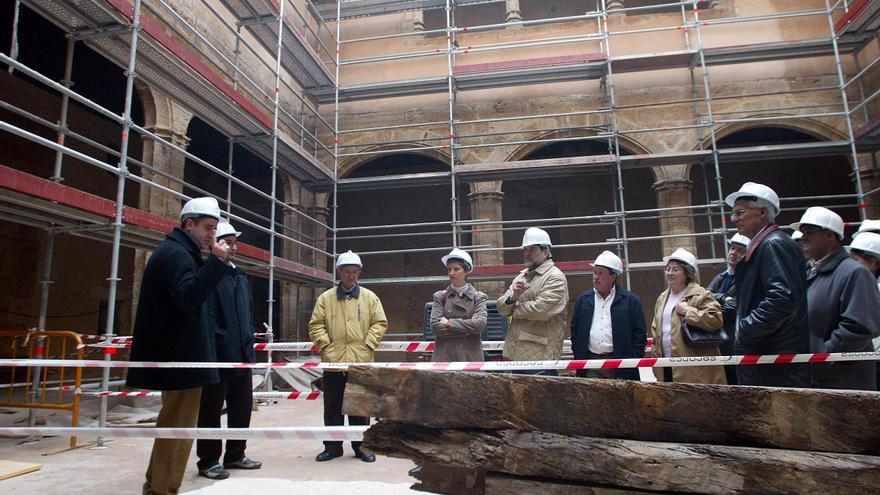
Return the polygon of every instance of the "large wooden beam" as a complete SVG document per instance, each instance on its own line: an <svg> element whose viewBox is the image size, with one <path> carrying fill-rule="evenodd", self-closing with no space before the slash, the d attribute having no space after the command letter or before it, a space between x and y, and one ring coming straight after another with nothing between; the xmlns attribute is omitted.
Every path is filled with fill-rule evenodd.
<svg viewBox="0 0 880 495"><path fill-rule="evenodd" d="M862 495L875 492L880 483L880 457L851 454L835 454L778 449L673 443L664 443L563 435L537 431L493 430L441 430L381 420L366 432L363 447L373 452L412 459L417 462L548 480L570 480L575 482L641 490L715 494L719 495L749 493L775 494L824 493Z"/></svg>
<svg viewBox="0 0 880 495"><path fill-rule="evenodd" d="M880 429L876 426L880 413L880 393L870 392L769 388L541 377L493 373L449 372L354 367L350 369L343 407L346 414L384 418L438 428L512 429L608 438L624 438L638 440L784 448L826 452L880 454Z"/></svg>

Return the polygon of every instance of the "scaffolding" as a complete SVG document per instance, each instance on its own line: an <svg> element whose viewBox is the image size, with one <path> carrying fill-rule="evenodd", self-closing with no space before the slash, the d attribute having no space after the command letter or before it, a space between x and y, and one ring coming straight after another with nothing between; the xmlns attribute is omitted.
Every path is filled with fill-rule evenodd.
<svg viewBox="0 0 880 495"><path fill-rule="evenodd" d="M830 207L855 206L864 220L867 196L878 190L864 192L858 154L875 150L880 120L867 118L867 108L877 93L865 95L863 81L878 61L874 59L847 80L842 59L854 60L876 37L878 1L824 3L824 7L753 15L703 18L715 2L636 2L640 6L625 8L626 2L595 1L595 8L576 15L466 26L456 22L456 9L484 2L453 0L416 2L351 0L339 2L335 13L326 5L318 6L325 19L352 19L445 8L446 26L440 28L345 38L343 30L337 37L338 67L357 66L362 73L391 62L446 57L446 74L347 85L344 76L333 89L312 92L318 102L333 102L338 113L345 103L447 93L448 121L433 120L356 128L339 123L337 160L432 150L447 153L449 171L338 179L332 192L438 185L451 182L452 213L446 225L451 226L452 242L421 250L439 252L460 245L461 237L485 222L499 227L480 231L521 229L531 225L549 228L583 228L612 221L618 235L600 242L565 244L554 248L603 246L616 250L626 260L631 243L674 237L708 238L711 255L700 260L701 264L722 264L724 256L716 248L725 247L729 233L723 200L721 165L725 163L847 155L852 165L855 194L782 198L784 210L805 209L804 201L831 201ZM617 193L613 208L593 217L522 219L462 219L457 216L456 186L475 182L573 176L586 173L610 173ZM563 113L529 114L473 119L459 118L457 101L461 92L592 80L600 82L605 104ZM708 68L831 56L836 83L807 88L722 95L713 94ZM624 203L624 170L688 163L715 177L712 185L706 184L703 204L636 210L628 209ZM762 122L771 125L802 119L845 122L845 138L804 143L719 147L717 136L719 125ZM813 39L775 40L727 46L705 46L702 31L718 26L827 17L829 33ZM619 75L671 70L689 71L692 98L635 103L620 102L614 78ZM470 163L459 156L467 150L586 140L607 142L609 153L574 157ZM699 149L639 154L621 153L621 140L632 136L686 130L698 133ZM692 121L649 128L627 128L619 122L620 112L683 105L693 105ZM516 37L498 42L471 45L465 36L512 27L521 28L574 23L584 27L583 32L550 38ZM837 94L837 102L717 111L713 103L800 93ZM683 217L705 217L709 229L685 234L633 237L627 227L634 222ZM641 53L619 53L612 50L612 40L649 33L681 33L682 49ZM348 46L433 36L447 46L345 58ZM466 55L573 44L584 48L572 54L525 59L505 58L497 62L463 64ZM357 235L357 239L436 235L438 230L419 233L420 228L436 227L438 222L389 225L336 226L337 239L355 231L375 230L375 235ZM614 31L608 17L661 12L679 11L680 19L674 24ZM556 120L557 124L599 115L604 122L492 133L478 127L513 121ZM352 138L381 131L422 129L434 137L409 140L366 142ZM410 277L373 277L364 283L381 284L439 283L444 277ZM519 270L515 266L499 272L495 267L476 268L475 280L504 280ZM662 262L629 263L627 286L631 271L656 269ZM461 246L475 251L509 251L516 247L472 245ZM367 256L406 252L401 249L368 251ZM861 94L854 106L850 104L852 88L857 84ZM559 131L586 131L572 137L553 137ZM491 139L513 133L522 138ZM866 121L855 127L853 120ZM571 275L589 272L572 270Z"/></svg>
<svg viewBox="0 0 880 495"><path fill-rule="evenodd" d="M782 198L785 209L803 209L807 200L857 208L863 221L869 199L880 192L863 188L859 154L874 151L880 144L880 115L871 115L879 91L869 83L880 57L857 62L875 38L880 16L880 1L840 1L812 9L728 17L711 15L712 1L640 2L634 8L603 0L574 15L465 26L456 21L457 8L500 2L484 0L348 0L314 3L310 0L197 1L221 34L210 34L167 0L24 0L20 1L68 34L64 79L58 83L17 60L16 48L0 54L2 64L62 96L58 122L51 122L19 106L0 100L3 110L55 134L52 140L3 120L1 130L56 152L52 176L44 179L0 164L0 209L11 221L47 230L48 236L39 325L45 328L54 240L57 234L72 234L111 243L105 339L117 335L114 316L121 247L152 250L176 222L123 204L127 184L186 200L183 188L219 199L231 220L269 236L268 249L242 245L240 264L249 272L269 279L268 323L276 309L275 280L322 286L334 281L325 261L336 257L340 241L381 238L412 239L441 237L450 241L426 247L364 251L363 257L413 252L442 252L458 246L478 252L504 252L520 248L473 243L475 231L502 233L530 226L559 229L614 228L613 237L554 246L558 250L601 247L615 250L628 261L633 244L672 238L707 239L711 255L700 260L704 265L724 262L718 251L731 231L726 222L720 166L726 163L801 157L849 156L855 185L853 194ZM614 186L613 205L599 214L528 218L464 218L458 189L477 182L572 176L604 173ZM392 224L338 225L339 193L419 186L450 187L448 220ZM161 91L229 139L226 163L211 163L131 119L135 80ZM600 89L594 104L561 112L465 117L460 95L478 91L590 82ZM814 87L715 95L708 68L822 57L833 59L833 84L818 81ZM681 164L703 169L705 197L691 205L651 208L626 208L624 171ZM798 119L843 123L844 137L835 140L755 146L719 147L717 132L722 124L775 123ZM78 41L125 69L125 102L120 115L72 90L71 72ZM828 34L812 39L706 46L703 31L735 24L827 18ZM346 124L353 114L345 105L428 95L445 96L442 117L400 124L380 122L360 127ZM226 182L225 195L211 192L128 154L132 134L165 147ZM343 178L344 161L429 151L446 156L449 171ZM690 79L690 97L644 102L628 101L618 87L621 76L669 71L684 71ZM533 160L477 161L468 158L475 150L592 141L607 147L607 153ZM345 38L347 23L373 17L428 11L443 10L445 27ZM64 159L72 159L115 175L115 201L64 185ZM120 127L121 136L117 150L68 127L68 107L72 100ZM433 60L446 72L365 83L350 77L391 62ZM634 137L672 132L695 132L699 148L648 153L624 151ZM653 127L626 127L621 114L681 106L693 108L688 121ZM266 192L235 175L234 149L250 151L269 165L271 184ZM708 228L687 233L633 236L633 224L673 218L705 219ZM718 110L726 102L801 93L823 96L815 104ZM331 192L329 219L301 207L302 198L279 197L278 180L293 181L314 196ZM639 53L620 53L618 39L662 35L680 36L677 49ZM617 30L613 17L673 12L678 18L671 24ZM363 281L368 284L440 284L445 276L378 276ZM474 281L507 280L522 267L502 264L477 267ZM436 47L412 51L377 51L376 46L408 39L437 40ZM513 27L527 35L484 44L469 44L474 35ZM245 208L233 196L233 185L260 198L269 212ZM424 138L370 141L369 136L395 130L420 131ZM588 261L565 261L558 264L570 277L590 274ZM661 261L627 262L626 286L633 272L657 269ZM574 53L526 58L506 54L559 48ZM545 26L566 26L572 33L554 37L541 34ZM280 254L279 242L296 249L300 263ZM513 122L536 124L511 133L502 129ZM502 59L467 63L467 57L487 54ZM72 148L70 140L96 151L93 155ZM101 427L106 419L107 398L102 396ZM278 213L297 219L295 227L278 218ZM102 390L109 390L109 369L105 369ZM844 61L854 61L856 71L846 72ZM235 46L217 42L226 35ZM189 44L168 33L178 32Z"/></svg>

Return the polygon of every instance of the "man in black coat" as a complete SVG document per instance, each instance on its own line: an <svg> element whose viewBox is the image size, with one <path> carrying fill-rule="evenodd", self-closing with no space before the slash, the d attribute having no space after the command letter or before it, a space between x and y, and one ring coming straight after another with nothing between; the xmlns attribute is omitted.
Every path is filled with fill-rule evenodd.
<svg viewBox="0 0 880 495"><path fill-rule="evenodd" d="M586 291L579 296L576 302L571 323L572 350L575 359L622 359L643 357L646 341L646 324L640 298L616 284L618 277L622 272L622 263L619 257L609 251L603 251L593 263L593 288ZM599 378L613 378L639 380L638 369L577 370L578 377Z"/></svg>
<svg viewBox="0 0 880 495"><path fill-rule="evenodd" d="M775 192L765 185L747 182L737 192L727 196L726 203L733 208L731 218L739 233L751 239L746 255L737 267L735 279L737 306L734 350L736 354L754 355L796 354L809 352L809 333L807 321L806 262L799 246L774 223L779 210L779 199ZM803 363L779 365L741 365L737 367L737 384L788 387L810 387L810 367Z"/></svg>
<svg viewBox="0 0 880 495"><path fill-rule="evenodd" d="M256 362L252 322L253 302L250 284L244 271L234 265L232 260L237 252L237 239L240 235L229 222L222 221L218 224L216 235L218 242L224 240L229 249L229 263L233 271L222 278L211 298L211 305L214 310L215 334L218 362ZM253 398L252 369L219 369L220 383L202 387L198 424L199 428L216 428L221 426L221 413L224 400L227 406L227 422L229 428L248 428L250 424ZM248 458L245 454L246 440L227 440L222 467L219 462L223 449L223 440L199 439L197 443L198 469L201 476L216 480L228 478L230 474L224 469L261 469L262 463Z"/></svg>
<svg viewBox="0 0 880 495"><path fill-rule="evenodd" d="M219 206L215 198L195 198L185 204L181 213L181 227L175 228L157 248L146 265L140 290L130 357L132 361L172 362L181 361L214 362L216 358L213 321L210 317L207 301L222 278L231 270L226 261L228 250L224 243L215 242L215 229L220 216ZM219 382L217 369L131 368L125 384L130 387L162 391L162 404L156 427L195 427L197 418L202 386ZM192 440L155 439L143 489L144 494L178 494L192 445ZM210 256L203 262L201 248L210 249Z"/></svg>
<svg viewBox="0 0 880 495"><path fill-rule="evenodd" d="M735 339L736 315L735 278L736 268L740 261L746 254L750 239L740 234L735 234L728 242L729 246L727 256L727 269L715 276L706 288L722 306L723 318L723 328L730 337L728 341L720 346L721 355L733 355L733 343ZM724 366L727 383L733 385L737 384L735 366Z"/></svg>

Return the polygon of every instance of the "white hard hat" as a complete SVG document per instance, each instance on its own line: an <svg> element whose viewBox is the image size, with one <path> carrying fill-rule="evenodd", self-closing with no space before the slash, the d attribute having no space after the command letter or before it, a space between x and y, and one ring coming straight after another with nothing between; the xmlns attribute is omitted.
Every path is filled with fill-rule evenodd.
<svg viewBox="0 0 880 495"><path fill-rule="evenodd" d="M670 256L664 257L663 261L667 263L672 260L673 260L682 262L689 266L695 271L698 269L697 264L697 259L692 253L687 250L683 248L677 248Z"/></svg>
<svg viewBox="0 0 880 495"><path fill-rule="evenodd" d="M473 262L471 257L468 253L461 249L457 248L453 248L448 255L442 257L441 259L444 266L447 266L450 260L458 260L464 262L467 273L473 270Z"/></svg>
<svg viewBox="0 0 880 495"><path fill-rule="evenodd" d="M880 220L863 220L857 232L854 236L859 235L863 233L868 232L880 233Z"/></svg>
<svg viewBox="0 0 880 495"><path fill-rule="evenodd" d="M181 220L185 220L189 218L194 218L204 216L208 216L220 220L221 212L219 205L216 199L212 197L200 197L189 200L185 203L181 211Z"/></svg>
<svg viewBox="0 0 880 495"><path fill-rule="evenodd" d="M750 243L750 239L743 235L737 233L728 240L729 244L739 244L747 248Z"/></svg>
<svg viewBox="0 0 880 495"><path fill-rule="evenodd" d="M241 235L241 232L235 230L235 229L227 220L223 219L218 224L216 228L215 238L218 239L231 235L238 237Z"/></svg>
<svg viewBox="0 0 880 495"><path fill-rule="evenodd" d="M733 207L735 202L739 199L745 197L752 197L764 200L771 204L778 215L780 208L778 194L766 185L752 182L745 182L738 191L728 195L725 199L726 205Z"/></svg>
<svg viewBox="0 0 880 495"><path fill-rule="evenodd" d="M602 266L607 268L616 274L620 275L623 271L622 261L618 256L610 251L606 250L597 257L593 263L594 266Z"/></svg>
<svg viewBox="0 0 880 495"><path fill-rule="evenodd" d="M355 265L362 269L362 265L363 267L360 257L355 253L350 250L346 251L348 252L343 253L338 256L336 264L336 268L346 265Z"/></svg>
<svg viewBox="0 0 880 495"><path fill-rule="evenodd" d="M799 230L795 230L791 235L791 238L796 241L802 238L804 233Z"/></svg>
<svg viewBox="0 0 880 495"><path fill-rule="evenodd" d="M552 246L552 244L548 233L540 228L531 227L526 230L523 236L521 248L533 245Z"/></svg>
<svg viewBox="0 0 880 495"><path fill-rule="evenodd" d="M862 234L854 238L850 245L846 247L847 251L854 249L860 250L878 257L880 257L880 234L869 232L863 232Z"/></svg>
<svg viewBox="0 0 880 495"><path fill-rule="evenodd" d="M841 217L836 213L824 207L810 207L804 213L799 222L792 224L792 228L799 230L802 225L813 225L833 232L842 240L844 236L844 223Z"/></svg>

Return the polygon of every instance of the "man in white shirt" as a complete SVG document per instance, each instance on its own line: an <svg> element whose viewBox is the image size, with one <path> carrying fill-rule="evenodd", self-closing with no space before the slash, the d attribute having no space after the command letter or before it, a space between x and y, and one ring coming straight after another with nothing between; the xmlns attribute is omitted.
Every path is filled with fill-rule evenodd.
<svg viewBox="0 0 880 495"><path fill-rule="evenodd" d="M594 287L581 294L576 301L571 324L572 349L575 359L619 359L643 357L646 340L646 322L639 297L616 284L623 268L621 259L610 251L604 251L593 263L593 281ZM601 370L581 370L577 372L579 377L602 378L639 379L637 369L603 369Z"/></svg>

